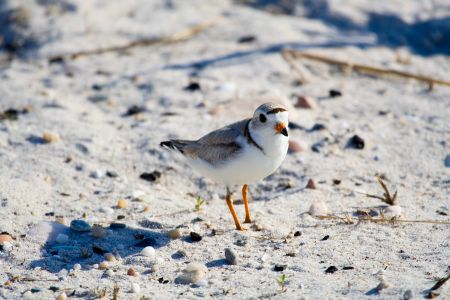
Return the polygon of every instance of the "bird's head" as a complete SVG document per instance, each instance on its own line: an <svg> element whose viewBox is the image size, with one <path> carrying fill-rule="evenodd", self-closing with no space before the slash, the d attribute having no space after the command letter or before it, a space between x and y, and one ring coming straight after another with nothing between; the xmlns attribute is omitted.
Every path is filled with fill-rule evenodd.
<svg viewBox="0 0 450 300"><path fill-rule="evenodd" d="M251 126L252 130L261 134L266 135L277 135L281 136L288 137L288 110L281 105L273 103L265 103L258 107L255 112L251 121Z"/></svg>

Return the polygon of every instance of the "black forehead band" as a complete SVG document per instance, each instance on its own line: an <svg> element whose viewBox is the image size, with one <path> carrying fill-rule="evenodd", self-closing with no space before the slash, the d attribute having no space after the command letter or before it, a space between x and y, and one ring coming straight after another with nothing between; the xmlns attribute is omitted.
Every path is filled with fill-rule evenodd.
<svg viewBox="0 0 450 300"><path fill-rule="evenodd" d="M275 114L280 112L287 111L286 109L282 108L275 108L267 112L267 114Z"/></svg>

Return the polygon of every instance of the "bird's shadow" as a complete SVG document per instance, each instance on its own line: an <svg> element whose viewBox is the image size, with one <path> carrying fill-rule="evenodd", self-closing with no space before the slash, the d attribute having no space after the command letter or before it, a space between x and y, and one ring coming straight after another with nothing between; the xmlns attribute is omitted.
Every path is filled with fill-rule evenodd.
<svg viewBox="0 0 450 300"><path fill-rule="evenodd" d="M123 228L109 228L108 233L105 237L99 238L94 237L88 232L76 232L67 227L56 226L52 223L53 229L48 235L48 239L43 248L43 253L42 257L31 262L30 268L34 268L38 267L52 273L57 273L64 269L69 270L73 268L75 264L80 264L85 268L101 262L105 260L104 254L109 253L125 258L138 255L145 246L151 246L157 249L165 246L171 241L162 230L153 230L127 227ZM56 240L57 234L66 234L68 238L67 242L59 243Z"/></svg>

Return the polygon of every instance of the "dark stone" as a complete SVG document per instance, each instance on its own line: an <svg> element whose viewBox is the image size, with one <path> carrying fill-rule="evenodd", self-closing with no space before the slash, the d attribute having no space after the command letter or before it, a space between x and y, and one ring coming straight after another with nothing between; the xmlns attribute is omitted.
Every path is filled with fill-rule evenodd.
<svg viewBox="0 0 450 300"><path fill-rule="evenodd" d="M80 143L76 143L78 144L75 144L76 149L80 151L82 153L86 155L89 154L89 149L87 148L88 147Z"/></svg>
<svg viewBox="0 0 450 300"><path fill-rule="evenodd" d="M324 236L321 240L322 241L328 240L330 236L328 235Z"/></svg>
<svg viewBox="0 0 450 300"><path fill-rule="evenodd" d="M105 255L103 254L108 253L108 251L97 245L93 245L92 248L93 252L100 255Z"/></svg>
<svg viewBox="0 0 450 300"><path fill-rule="evenodd" d="M332 89L330 90L329 91L329 95L331 98L338 97L342 96L342 92L341 92L337 90Z"/></svg>
<svg viewBox="0 0 450 300"><path fill-rule="evenodd" d="M202 236L197 233L193 232L190 232L190 236L192 241L195 242L201 241L202 240Z"/></svg>
<svg viewBox="0 0 450 300"><path fill-rule="evenodd" d="M339 270L334 266L331 266L329 267L325 270L325 273L327 273L331 274L336 272L337 271Z"/></svg>
<svg viewBox="0 0 450 300"><path fill-rule="evenodd" d="M326 126L325 125L320 123L317 123L313 125L308 131L310 132L324 130L326 129Z"/></svg>
<svg viewBox="0 0 450 300"><path fill-rule="evenodd" d="M341 269L346 270L350 270L354 269L354 267L350 266L346 266Z"/></svg>
<svg viewBox="0 0 450 300"><path fill-rule="evenodd" d="M103 87L101 85L97 84L93 84L91 87L92 90L98 91L102 90Z"/></svg>
<svg viewBox="0 0 450 300"><path fill-rule="evenodd" d="M140 175L140 178L147 181L151 182L155 182L157 180L161 177L161 172L160 172L156 170L150 173L145 173L145 172Z"/></svg>
<svg viewBox="0 0 450 300"><path fill-rule="evenodd" d="M125 216L123 215L118 215L117 218L117 220L120 220L125 219Z"/></svg>
<svg viewBox="0 0 450 300"><path fill-rule="evenodd" d="M157 243L155 239L153 238L146 238L142 240L134 245L136 247L144 247L151 246L153 247L157 245Z"/></svg>
<svg viewBox="0 0 450 300"><path fill-rule="evenodd" d="M284 271L286 269L287 265L275 265L274 270L274 271L279 272Z"/></svg>
<svg viewBox="0 0 450 300"><path fill-rule="evenodd" d="M354 148L357 149L363 149L365 145L365 143L363 139L357 135L354 135L353 137L349 139L347 146L348 147Z"/></svg>
<svg viewBox="0 0 450 300"><path fill-rule="evenodd" d="M111 228L109 229L122 229L126 228L126 224L122 223L111 223L109 227Z"/></svg>
<svg viewBox="0 0 450 300"><path fill-rule="evenodd" d="M117 172L113 171L108 171L106 172L106 176L107 176L111 178L115 178L119 176Z"/></svg>
<svg viewBox="0 0 450 300"><path fill-rule="evenodd" d="M191 82L189 85L184 88L184 90L192 92L199 90L201 90L200 84L197 82Z"/></svg>
<svg viewBox="0 0 450 300"><path fill-rule="evenodd" d="M294 237L296 237L301 236L301 232L299 231L297 231L294 233Z"/></svg>
<svg viewBox="0 0 450 300"><path fill-rule="evenodd" d="M38 293L42 291L42 289L40 288L33 288L29 291L31 291L31 293Z"/></svg>
<svg viewBox="0 0 450 300"><path fill-rule="evenodd" d="M130 107L129 107L127 111L123 115L124 117L131 116L141 113L146 111L146 108L141 106L134 105Z"/></svg>
<svg viewBox="0 0 450 300"><path fill-rule="evenodd" d="M56 214L53 212L49 212L44 214L46 215L44 216L53 216Z"/></svg>
<svg viewBox="0 0 450 300"><path fill-rule="evenodd" d="M58 291L59 289L59 287L54 286L50 286L49 289L50 290L54 292Z"/></svg>
<svg viewBox="0 0 450 300"><path fill-rule="evenodd" d="M246 43L251 43L257 40L256 36L252 35L245 35L247 36L243 36L239 38L237 42L241 44Z"/></svg>
<svg viewBox="0 0 450 300"><path fill-rule="evenodd" d="M107 100L108 100L108 96L107 95L97 94L98 95L93 95L88 97L88 100L93 103L98 103L103 102Z"/></svg>
<svg viewBox="0 0 450 300"><path fill-rule="evenodd" d="M333 184L335 185L339 185L341 182L341 180L339 179L333 179Z"/></svg>

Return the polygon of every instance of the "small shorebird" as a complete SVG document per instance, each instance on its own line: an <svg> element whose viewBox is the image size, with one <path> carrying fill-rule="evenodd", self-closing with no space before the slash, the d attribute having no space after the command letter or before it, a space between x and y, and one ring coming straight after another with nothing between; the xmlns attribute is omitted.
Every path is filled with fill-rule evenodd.
<svg viewBox="0 0 450 300"><path fill-rule="evenodd" d="M163 147L179 151L193 168L203 175L217 182L225 184L227 189L226 201L235 223L237 230L243 230L238 218L234 209L230 188L234 185L243 185L242 193L245 209L245 223L251 223L251 220L247 197L247 187L248 183L263 179L274 172L281 164L286 156L288 148L288 111L282 106L272 103L265 103L257 108L252 118L245 119L209 133L198 140L170 140L159 143Z"/></svg>

